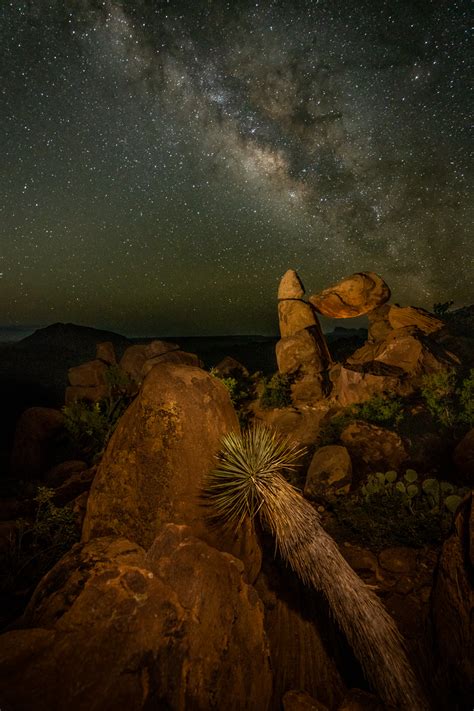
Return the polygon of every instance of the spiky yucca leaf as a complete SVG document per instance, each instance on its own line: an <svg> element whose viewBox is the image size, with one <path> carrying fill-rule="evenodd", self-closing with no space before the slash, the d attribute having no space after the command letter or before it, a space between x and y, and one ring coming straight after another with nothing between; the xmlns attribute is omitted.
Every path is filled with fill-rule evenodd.
<svg viewBox="0 0 474 711"><path fill-rule="evenodd" d="M208 476L206 487L206 496L211 501L216 518L234 527L241 525L246 516L255 517L263 502L266 488L275 486L275 478L285 471L294 471L305 450L287 437L283 437L259 423L255 424L242 434L231 432L223 438L221 450L218 455L218 465Z"/></svg>
<svg viewBox="0 0 474 711"><path fill-rule="evenodd" d="M232 433L225 437L218 457L219 465L209 476L206 488L207 500L212 504L216 518L236 526L242 523L247 515L253 518L258 514L272 532L280 553L302 581L323 593L337 622L343 630L369 680L387 705L412 711L425 711L428 707L405 653L402 640L394 622L378 598L355 573L341 554L336 543L323 529L318 513L282 475L285 470L294 470L304 450L261 424L256 424L242 435Z"/></svg>

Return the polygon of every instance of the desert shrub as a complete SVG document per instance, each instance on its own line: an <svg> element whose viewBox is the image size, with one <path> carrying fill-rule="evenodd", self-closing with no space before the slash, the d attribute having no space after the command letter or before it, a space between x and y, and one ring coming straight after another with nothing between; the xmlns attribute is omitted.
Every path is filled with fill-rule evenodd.
<svg viewBox="0 0 474 711"><path fill-rule="evenodd" d="M127 374L117 366L109 366L106 376L109 390L108 396L95 402L84 400L77 400L62 408L65 428L73 445L90 464L96 461L105 448L121 416L129 405L132 398L133 383Z"/></svg>
<svg viewBox="0 0 474 711"><path fill-rule="evenodd" d="M384 425L390 427L395 427L400 423L403 418L403 403L401 399L395 396L386 396L376 395L366 402L355 405L351 408L357 418L371 423Z"/></svg>
<svg viewBox="0 0 474 711"><path fill-rule="evenodd" d="M36 503L36 513L33 520L20 519L16 520L16 532L11 538L8 545L2 552L0 564L2 571L2 579L1 592L12 592L20 586L32 587L79 539L79 531L75 523L73 510L70 506L58 507L53 502L54 490L40 486L34 499Z"/></svg>
<svg viewBox="0 0 474 711"><path fill-rule="evenodd" d="M430 478L420 482L416 471L408 468L403 476L399 476L396 471L380 472L370 475L360 489L352 495L335 499L331 504L339 525L343 528L346 535L374 549L392 545L418 547L440 543L449 531L455 511L467 489L457 488L451 483Z"/></svg>
<svg viewBox="0 0 474 711"><path fill-rule="evenodd" d="M422 379L421 394L431 415L445 429L456 429L465 425L474 426L474 368L466 378L459 382L456 371L452 369L447 369L427 375Z"/></svg>
<svg viewBox="0 0 474 711"><path fill-rule="evenodd" d="M249 376L239 371L234 371L234 375L225 377L221 376L219 372L212 368L210 374L219 379L227 389L232 403L237 413L241 426L248 425L249 415L246 406L251 399L255 396L255 376Z"/></svg>
<svg viewBox="0 0 474 711"><path fill-rule="evenodd" d="M439 317L443 317L448 311L454 303L454 301L450 300L452 301L442 302L438 302L433 305L433 313Z"/></svg>
<svg viewBox="0 0 474 711"><path fill-rule="evenodd" d="M333 444L339 441L343 430L352 422L359 420L388 427L397 427L403 418L403 401L399 398L395 396L386 396L378 395L365 402L348 406L322 424L320 429L318 442L320 446Z"/></svg>
<svg viewBox="0 0 474 711"><path fill-rule="evenodd" d="M474 427L474 369L471 369L469 376L463 380L458 390L459 402L460 406L459 413L459 420L470 427Z"/></svg>
<svg viewBox="0 0 474 711"><path fill-rule="evenodd" d="M291 394L291 380L288 375L283 375L279 373L275 373L272 377L264 379L264 388L260 400L260 405L265 409L290 407L292 403Z"/></svg>

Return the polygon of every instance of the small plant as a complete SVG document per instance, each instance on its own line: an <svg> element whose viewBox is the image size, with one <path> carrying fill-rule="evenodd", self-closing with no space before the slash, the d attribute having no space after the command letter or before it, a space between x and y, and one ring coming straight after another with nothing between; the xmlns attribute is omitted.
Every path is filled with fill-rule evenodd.
<svg viewBox="0 0 474 711"><path fill-rule="evenodd" d="M227 389L232 403L238 415L239 421L242 426L248 424L249 415L246 409L247 403L254 397L255 387L254 377L251 377L239 371L234 371L235 375L223 377L216 368L211 368L210 374L220 380Z"/></svg>
<svg viewBox="0 0 474 711"><path fill-rule="evenodd" d="M121 416L128 406L131 400L131 388L133 384L128 375L117 366L109 366L106 376L109 389L109 393L107 397L95 402L84 400L77 400L63 407L64 425L72 442L90 464L96 461L103 451Z"/></svg>
<svg viewBox="0 0 474 711"><path fill-rule="evenodd" d="M325 422L321 427L319 435L319 445L322 446L338 442L343 431L348 425L357 420L362 420L370 423L377 424L387 427L395 427L400 423L403 418L403 400L394 396L388 396L376 395L369 400L363 403L351 405L345 408Z"/></svg>
<svg viewBox="0 0 474 711"><path fill-rule="evenodd" d="M291 380L288 375L283 375L279 373L275 373L272 377L264 379L264 389L260 399L261 406L266 409L279 408L283 408L291 406L292 402L291 395Z"/></svg>
<svg viewBox="0 0 474 711"><path fill-rule="evenodd" d="M441 317L445 316L448 311L454 303L455 302L451 300L443 303L442 302L438 302L433 305L433 313L438 316Z"/></svg>
<svg viewBox="0 0 474 711"><path fill-rule="evenodd" d="M70 506L58 507L53 503L54 490L40 486L37 490L34 500L37 506L34 520L18 519L16 523L16 531L10 540L9 545L2 553L1 566L3 570L1 591L6 592L13 592L20 586L30 587L50 569L79 538L79 532L75 522L73 510Z"/></svg>

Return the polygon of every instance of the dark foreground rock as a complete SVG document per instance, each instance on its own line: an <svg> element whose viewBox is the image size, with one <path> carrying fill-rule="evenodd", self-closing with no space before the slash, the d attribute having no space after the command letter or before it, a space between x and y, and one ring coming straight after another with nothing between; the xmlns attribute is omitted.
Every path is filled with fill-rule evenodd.
<svg viewBox="0 0 474 711"><path fill-rule="evenodd" d="M97 711L160 709L207 711L213 709L264 711L269 707L272 686L267 642L263 626L263 607L253 588L243 581L243 564L228 554L221 553L194 537L188 527L168 525L147 554L141 547L122 538L101 538L84 545L78 544L42 580L24 616L23 625L31 628L13 630L0 636L0 706L3 711L80 711L93 708Z"/></svg>

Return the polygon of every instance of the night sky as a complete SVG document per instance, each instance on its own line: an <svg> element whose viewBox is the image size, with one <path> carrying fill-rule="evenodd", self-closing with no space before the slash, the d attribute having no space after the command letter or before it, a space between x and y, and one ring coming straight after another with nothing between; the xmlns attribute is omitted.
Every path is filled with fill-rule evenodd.
<svg viewBox="0 0 474 711"><path fill-rule="evenodd" d="M0 324L13 326L67 321L115 330L130 335L185 335L277 332L276 293L280 277L290 267L298 270L309 295L353 272L372 269L382 275L391 287L394 301L431 308L435 301L455 300L455 307L474 302L472 218L469 196L468 3L454 0L351 0L228 2L217 0L105 0L3 0L0 5L0 47L2 158L0 162Z"/></svg>

